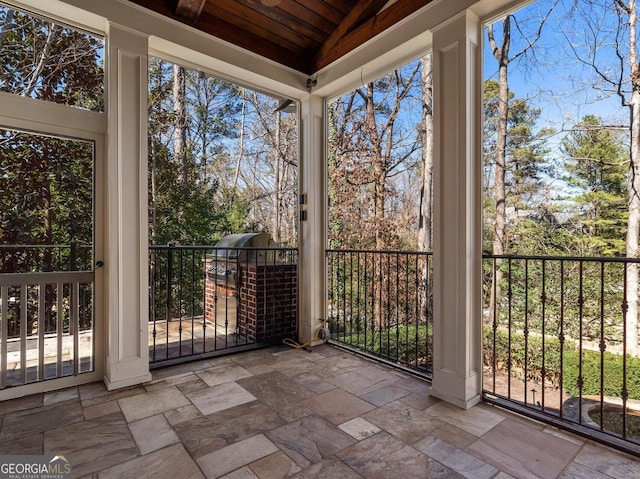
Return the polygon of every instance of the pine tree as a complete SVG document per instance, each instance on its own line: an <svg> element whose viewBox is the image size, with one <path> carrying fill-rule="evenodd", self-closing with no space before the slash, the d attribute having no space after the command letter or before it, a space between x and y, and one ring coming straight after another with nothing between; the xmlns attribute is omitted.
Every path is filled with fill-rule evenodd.
<svg viewBox="0 0 640 479"><path fill-rule="evenodd" d="M588 236L597 253L606 256L610 255L621 256L625 255L625 233L628 214L626 202L627 198L626 176L628 167L628 152L615 132L607 128L598 117L591 115L584 117L563 143L563 150L567 155L565 168L568 174L567 183L580 191L574 199L579 211L577 219L582 226L582 232Z"/></svg>

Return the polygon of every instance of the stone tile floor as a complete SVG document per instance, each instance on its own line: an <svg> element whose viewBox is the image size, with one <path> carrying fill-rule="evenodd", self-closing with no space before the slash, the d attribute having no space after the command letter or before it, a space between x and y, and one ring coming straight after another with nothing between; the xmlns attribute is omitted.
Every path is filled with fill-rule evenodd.
<svg viewBox="0 0 640 479"><path fill-rule="evenodd" d="M277 348L250 352L156 370L152 382L109 393L101 382L0 403L0 454L59 454L71 459L74 477L121 478L204 478L245 479L308 478L339 479L362 478L507 478L620 479L640 477L639 459L485 404L464 411L429 396L429 383L324 344L310 352Z"/></svg>

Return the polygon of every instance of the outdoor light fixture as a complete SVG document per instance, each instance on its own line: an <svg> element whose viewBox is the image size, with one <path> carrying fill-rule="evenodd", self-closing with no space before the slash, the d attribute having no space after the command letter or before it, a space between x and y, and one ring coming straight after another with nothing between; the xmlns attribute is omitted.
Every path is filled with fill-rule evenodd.
<svg viewBox="0 0 640 479"><path fill-rule="evenodd" d="M282 112L289 113L295 113L296 111L296 106L292 99L283 99L278 106L274 111L275 112L284 111Z"/></svg>

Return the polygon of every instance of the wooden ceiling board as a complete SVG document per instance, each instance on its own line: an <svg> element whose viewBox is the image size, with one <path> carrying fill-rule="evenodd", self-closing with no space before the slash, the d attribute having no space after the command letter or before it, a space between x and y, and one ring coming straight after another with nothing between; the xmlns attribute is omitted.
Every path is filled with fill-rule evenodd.
<svg viewBox="0 0 640 479"><path fill-rule="evenodd" d="M434 0L402 0L392 5L367 21L354 30L343 36L339 42L328 52L323 56L317 57L312 67L312 71L318 71L327 66L382 32L418 10L429 3Z"/></svg>
<svg viewBox="0 0 640 479"><path fill-rule="evenodd" d="M223 40L248 50L252 52L298 71L303 72L307 72L310 68L310 62L301 54L292 52L284 49L279 45L264 39L257 41L253 38L248 37L245 32L233 25L224 21L217 17L212 18L204 9L198 22L202 20L206 27L201 27L201 30Z"/></svg>
<svg viewBox="0 0 640 479"><path fill-rule="evenodd" d="M381 10L387 4L387 0L127 0L165 16L173 18L211 35L310 76L353 50L431 1L427 0L400 0Z"/></svg>
<svg viewBox="0 0 640 479"><path fill-rule="evenodd" d="M247 32L253 36L279 45L283 48L292 52L304 53L308 49L316 47L317 43L298 33L289 27L287 23L282 23L264 15L258 11L228 0L208 0L204 11L225 21ZM294 23L294 18L288 18L289 24Z"/></svg>
<svg viewBox="0 0 640 479"><path fill-rule="evenodd" d="M367 20L378 13L383 6L387 3L387 0L361 0L346 16L343 20L331 34L328 39L324 42L316 53L314 61L317 62L317 60L326 56L347 33Z"/></svg>
<svg viewBox="0 0 640 479"><path fill-rule="evenodd" d="M346 16L359 2L361 0L319 0L322 2L329 5L333 8L341 12L342 16Z"/></svg>
<svg viewBox="0 0 640 479"><path fill-rule="evenodd" d="M309 23L300 17L299 11L296 15L296 9L303 9L295 2L290 0L288 3L282 3L277 7L266 7L258 0L247 0L247 4L252 5L252 8L262 13L265 17L269 18L273 21L286 26L302 36L307 37L312 41L318 44L322 44L326 38L326 30L332 30L335 26L321 17Z"/></svg>

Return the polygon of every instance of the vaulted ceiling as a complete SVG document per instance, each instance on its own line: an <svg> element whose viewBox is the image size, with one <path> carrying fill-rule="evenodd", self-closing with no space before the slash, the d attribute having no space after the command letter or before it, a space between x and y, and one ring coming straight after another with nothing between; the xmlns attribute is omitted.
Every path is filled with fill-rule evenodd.
<svg viewBox="0 0 640 479"><path fill-rule="evenodd" d="M129 0L139 5L192 26L206 33L246 49L281 64L308 75L315 73L418 10L433 0Z"/></svg>

